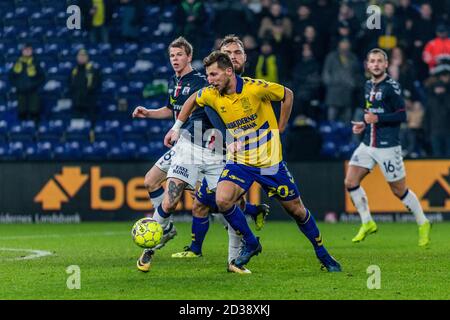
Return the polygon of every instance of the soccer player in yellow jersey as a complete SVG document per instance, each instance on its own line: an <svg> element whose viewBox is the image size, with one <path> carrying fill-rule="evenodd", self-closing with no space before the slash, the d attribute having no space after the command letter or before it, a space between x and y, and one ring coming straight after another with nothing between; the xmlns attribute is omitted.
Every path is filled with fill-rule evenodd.
<svg viewBox="0 0 450 320"><path fill-rule="evenodd" d="M312 243L317 257L325 268L331 272L341 271L341 266L327 251L323 245L323 240L312 215L303 205L297 187L282 158L280 133L285 130L293 104L293 94L291 90L278 84L249 78L241 78L235 74L232 63L227 54L215 51L204 59L209 86L200 90L189 97L184 104L175 124L167 134L164 141L166 146L170 146L178 139L180 127L188 118L196 106L201 107L208 106L217 111L234 140L228 144L227 161L216 189L216 203L220 212L234 229L242 233L245 245L239 256L233 261L236 266L241 267L249 262L252 256L259 254L262 250L261 244L251 231L239 207L234 204L246 193L254 181L258 182L269 196L277 199L286 211L296 222L299 228ZM278 124L270 101L282 101L280 117Z"/></svg>

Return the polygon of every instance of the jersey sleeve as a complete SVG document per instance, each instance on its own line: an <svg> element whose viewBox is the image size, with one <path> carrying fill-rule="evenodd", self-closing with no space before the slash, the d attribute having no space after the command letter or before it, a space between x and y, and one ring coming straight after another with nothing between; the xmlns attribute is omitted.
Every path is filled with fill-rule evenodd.
<svg viewBox="0 0 450 320"><path fill-rule="evenodd" d="M197 91L196 99L195 101L198 106L203 107L207 105L211 107L212 107L209 102L211 99L210 100L211 93L209 89L210 88L205 87Z"/></svg>
<svg viewBox="0 0 450 320"><path fill-rule="evenodd" d="M256 82L256 87L258 91L258 95L262 98L271 101L280 101L284 100L285 94L285 87L279 84L273 82L269 82L262 80L255 80Z"/></svg>
<svg viewBox="0 0 450 320"><path fill-rule="evenodd" d="M379 122L383 123L402 122L406 121L406 114L405 103L404 99L402 95L402 91L399 84L393 83L388 93L387 102L392 112L384 114L379 114Z"/></svg>

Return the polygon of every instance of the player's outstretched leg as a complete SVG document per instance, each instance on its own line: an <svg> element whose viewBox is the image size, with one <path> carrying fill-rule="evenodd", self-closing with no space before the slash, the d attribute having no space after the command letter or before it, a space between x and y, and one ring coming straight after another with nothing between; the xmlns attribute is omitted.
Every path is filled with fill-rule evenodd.
<svg viewBox="0 0 450 320"><path fill-rule="evenodd" d="M170 222L170 213L169 213L164 210L162 205L160 205L156 210L153 216L153 219L159 223L160 223L163 229L163 235L160 242L155 248L156 249L160 249L165 246L166 243L172 239L177 235L177 231L175 226L171 220Z"/></svg>
<svg viewBox="0 0 450 320"><path fill-rule="evenodd" d="M167 173L159 168L155 164L146 174L144 180L144 184L147 190L154 209L156 209L161 204L163 200L164 190L161 185L162 181L167 177Z"/></svg>
<svg viewBox="0 0 450 320"><path fill-rule="evenodd" d="M427 247L430 242L430 238L431 224L425 215L418 199L414 192L406 187L406 182L405 178L401 179L401 180L393 182L389 182L392 191L403 203L408 210L414 214L418 226L419 236L418 245L421 247Z"/></svg>
<svg viewBox="0 0 450 320"><path fill-rule="evenodd" d="M356 236L352 240L353 243L357 243L362 241L369 235L377 232L378 228L376 224L373 220L371 216L368 204L368 200L365 192L363 188L359 185L355 187L347 189L349 193L353 203L357 210L361 218L362 224Z"/></svg>
<svg viewBox="0 0 450 320"><path fill-rule="evenodd" d="M242 236L239 232L235 230L228 224L227 228L229 240L228 257L227 272L231 272L241 274L251 274L251 271L244 266L237 267L234 262L239 256L240 251L244 248L244 244L242 241Z"/></svg>
<svg viewBox="0 0 450 320"><path fill-rule="evenodd" d="M303 205L300 198L288 201L280 201L280 202L289 215L294 218L301 232L306 236L313 246L317 257L321 263L323 269L324 268L330 272L341 272L341 265L330 255L324 246L322 236L312 215Z"/></svg>
<svg viewBox="0 0 450 320"><path fill-rule="evenodd" d="M360 185L361 182L364 178L370 171L367 168L354 165L349 165L347 173L344 182L351 199L361 218L362 223L356 236L352 240L353 243L358 243L362 241L369 235L377 232L378 228L376 224L373 220L370 213L367 196L364 190Z"/></svg>
<svg viewBox="0 0 450 320"><path fill-rule="evenodd" d="M258 238L255 237L249 226L241 209L235 204L237 201L245 191L238 185L230 181L220 181L217 187L216 196L216 203L220 213L222 213L227 221L233 229L240 232L243 237L244 246L239 255L235 260L234 263L237 267L241 267L248 263L253 256L257 255L263 250Z"/></svg>

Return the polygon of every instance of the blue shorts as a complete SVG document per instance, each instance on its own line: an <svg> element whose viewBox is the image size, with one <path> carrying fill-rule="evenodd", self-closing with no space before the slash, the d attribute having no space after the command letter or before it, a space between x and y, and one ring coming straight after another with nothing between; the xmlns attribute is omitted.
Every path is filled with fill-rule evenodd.
<svg viewBox="0 0 450 320"><path fill-rule="evenodd" d="M218 212L218 208L216 204L216 192L209 189L208 184L206 178L203 178L203 179L200 186L195 195L198 201L204 205L210 207L213 213L214 212Z"/></svg>
<svg viewBox="0 0 450 320"><path fill-rule="evenodd" d="M268 196L277 198L283 201L289 201L298 198L300 194L294 180L287 167L284 161L270 168L262 168L252 167L241 164L231 163L227 163L218 181L230 181L239 185L246 193L254 182L259 183Z"/></svg>

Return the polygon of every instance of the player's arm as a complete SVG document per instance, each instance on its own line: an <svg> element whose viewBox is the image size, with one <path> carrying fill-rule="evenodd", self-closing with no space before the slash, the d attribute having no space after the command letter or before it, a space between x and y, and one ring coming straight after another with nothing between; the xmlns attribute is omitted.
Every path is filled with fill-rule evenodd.
<svg viewBox="0 0 450 320"><path fill-rule="evenodd" d="M162 119L166 119L171 117L172 115L172 110L166 106L163 107L158 109L148 109L142 106L137 106L133 112L132 117L135 118L143 118Z"/></svg>
<svg viewBox="0 0 450 320"><path fill-rule="evenodd" d="M175 123L166 135L164 139L164 145L169 148L172 147L179 137L179 131L183 125L188 119L192 113L195 109L196 105L196 100L197 92L195 92L187 99L183 105Z"/></svg>
<svg viewBox="0 0 450 320"><path fill-rule="evenodd" d="M278 125L280 133L283 133L285 130L289 120L293 105L294 94L293 93L289 88L285 87L285 91L284 98L281 103L281 107L279 120Z"/></svg>

